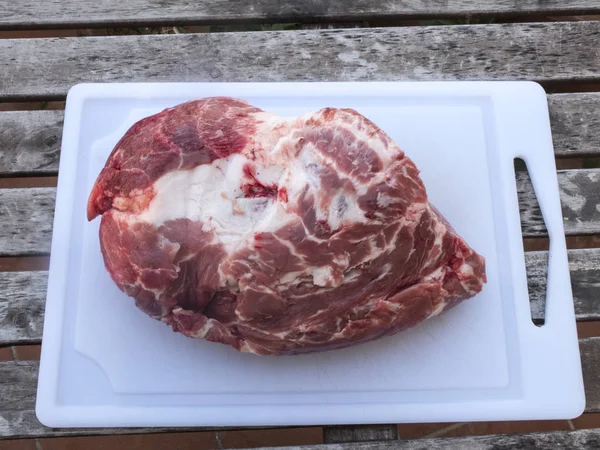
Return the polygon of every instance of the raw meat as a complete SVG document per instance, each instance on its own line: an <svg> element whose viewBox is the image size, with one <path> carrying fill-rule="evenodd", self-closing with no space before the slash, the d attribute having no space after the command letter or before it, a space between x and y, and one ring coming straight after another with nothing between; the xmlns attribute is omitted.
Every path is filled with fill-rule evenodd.
<svg viewBox="0 0 600 450"><path fill-rule="evenodd" d="M379 127L352 109L327 108L295 118L282 118L232 98L219 97L187 102L137 122L119 141L98 178L88 201L88 220L101 214L100 241L106 267L117 286L134 299L138 308L189 337L202 338L256 354L293 354L342 348L396 333L442 312L479 292L486 280L484 260L459 237L435 207L430 204L416 166Z"/></svg>

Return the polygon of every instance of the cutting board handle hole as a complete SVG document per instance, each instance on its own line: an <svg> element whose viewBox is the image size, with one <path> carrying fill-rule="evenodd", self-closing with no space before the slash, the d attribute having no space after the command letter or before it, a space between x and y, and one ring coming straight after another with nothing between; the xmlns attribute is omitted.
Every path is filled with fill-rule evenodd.
<svg viewBox="0 0 600 450"><path fill-rule="evenodd" d="M527 279L531 318L533 324L539 327L545 325L546 309L546 299L549 251L549 241L547 228L538 202L535 190L530 178L527 165L522 158L514 158L514 165L520 214ZM525 224L524 218L528 219Z"/></svg>

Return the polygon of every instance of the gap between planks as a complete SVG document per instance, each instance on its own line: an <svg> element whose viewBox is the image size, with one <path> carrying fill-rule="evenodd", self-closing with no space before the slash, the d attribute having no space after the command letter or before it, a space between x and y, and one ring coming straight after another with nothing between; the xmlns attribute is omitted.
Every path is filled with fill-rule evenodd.
<svg viewBox="0 0 600 450"><path fill-rule="evenodd" d="M27 188L56 187L57 187L58 177L56 176L34 176L32 177L12 177L0 178L0 189Z"/></svg>
<svg viewBox="0 0 600 450"><path fill-rule="evenodd" d="M57 101L50 101L30 102L26 101L22 102L0 102L0 112L11 111L25 111L48 110L64 110L66 105L65 99ZM600 91L600 85L598 90Z"/></svg>
<svg viewBox="0 0 600 450"><path fill-rule="evenodd" d="M4 256L0 257L0 272L17 272L40 271L47 271L49 267L50 256L46 255L42 255L38 256Z"/></svg>
<svg viewBox="0 0 600 450"><path fill-rule="evenodd" d="M64 110L66 105L66 95L50 95L46 96L30 96L26 99L11 99L7 101L0 100L0 112L7 111L57 110ZM569 80L551 81L537 81L549 95L556 94L597 93L600 93L600 83L593 81L570 79ZM142 83L145 81L138 81Z"/></svg>
<svg viewBox="0 0 600 450"><path fill-rule="evenodd" d="M491 23L534 23L593 21L600 20L600 15L596 12L595 14L563 15L552 16L547 14L541 15L513 16L455 16L417 17L408 19L396 18L375 18L352 21L338 21L316 22L297 20L291 19L285 22L266 19L254 21L199 23L187 23L180 20L166 21L161 24L142 23L137 25L108 27L104 24L89 24L84 28L79 27L73 28L38 28L18 30L0 30L0 39L50 38L62 37L110 36L201 33L228 32L257 32L275 30L286 31L307 29L364 28L426 26L449 26L469 24L473 25Z"/></svg>
<svg viewBox="0 0 600 450"><path fill-rule="evenodd" d="M571 250L580 249L585 249L600 248L600 235L584 235L580 236L566 236L567 249ZM549 250L549 237L528 237L523 239L525 253L526 252Z"/></svg>

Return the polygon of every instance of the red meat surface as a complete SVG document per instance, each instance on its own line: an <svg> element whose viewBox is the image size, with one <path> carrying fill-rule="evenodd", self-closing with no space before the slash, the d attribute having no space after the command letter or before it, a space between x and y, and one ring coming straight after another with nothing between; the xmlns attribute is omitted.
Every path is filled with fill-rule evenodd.
<svg viewBox="0 0 600 450"><path fill-rule="evenodd" d="M90 194L87 213L89 221L101 214L100 239L105 266L119 288L134 299L141 310L187 336L226 344L245 352L267 355L307 353L346 347L400 332L444 311L480 292L486 280L484 259L468 246L429 201L416 166L379 127L352 109L327 108L295 118L283 118L263 111L239 99L216 97L184 103L137 122L116 145Z"/></svg>

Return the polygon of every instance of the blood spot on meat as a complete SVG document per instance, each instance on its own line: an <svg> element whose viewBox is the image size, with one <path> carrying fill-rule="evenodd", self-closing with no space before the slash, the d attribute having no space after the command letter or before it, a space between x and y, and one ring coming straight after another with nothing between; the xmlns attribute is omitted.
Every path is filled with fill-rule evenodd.
<svg viewBox="0 0 600 450"><path fill-rule="evenodd" d="M286 203L288 202L288 198L287 189L284 187L283 187L278 191L279 199L280 201Z"/></svg>
<svg viewBox="0 0 600 450"><path fill-rule="evenodd" d="M277 184L266 185L262 184L257 178L256 167L251 164L245 164L243 168L244 179L249 180L241 185L241 189L243 192L245 197L253 198L258 197L277 197L278 193Z"/></svg>
<svg viewBox="0 0 600 450"><path fill-rule="evenodd" d="M245 197L255 198L256 197L277 197L278 191L276 185L266 186L259 183L254 184L245 184L240 187L244 193Z"/></svg>

